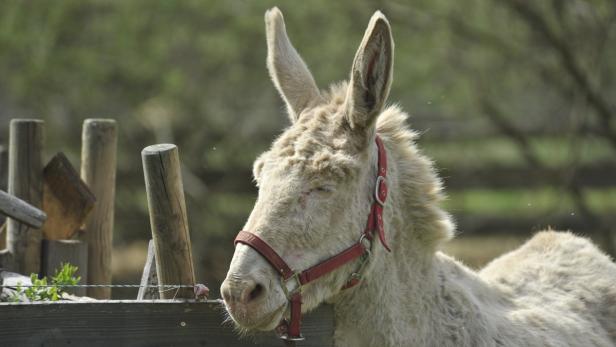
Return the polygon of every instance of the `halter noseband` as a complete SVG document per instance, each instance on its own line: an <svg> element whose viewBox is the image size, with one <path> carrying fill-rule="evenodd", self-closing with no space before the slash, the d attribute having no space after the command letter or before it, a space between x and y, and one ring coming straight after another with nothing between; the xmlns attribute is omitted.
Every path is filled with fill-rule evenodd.
<svg viewBox="0 0 616 347"><path fill-rule="evenodd" d="M371 242L376 230L381 242L387 251L391 251L385 240L382 212L388 192L386 175L387 171L387 161L386 152L382 141L377 134L375 141L378 151L378 171L375 183L374 200L372 204L365 229L356 243L336 255L302 271L293 271L277 252L262 239L255 234L248 231L240 231L235 239L234 244L240 243L250 246L267 260L281 276L281 285L290 304L290 321L283 319L277 329L281 339L289 341L300 341L304 339L300 332L301 312L301 290L303 286L329 273L351 261L361 257L359 266L351 275L342 289L346 289L354 286L360 282L363 270L371 253Z"/></svg>

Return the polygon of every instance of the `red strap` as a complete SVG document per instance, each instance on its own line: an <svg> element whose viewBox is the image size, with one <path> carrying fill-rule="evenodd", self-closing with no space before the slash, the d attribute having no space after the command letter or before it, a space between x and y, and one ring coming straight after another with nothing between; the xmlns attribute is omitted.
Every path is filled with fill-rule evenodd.
<svg viewBox="0 0 616 347"><path fill-rule="evenodd" d="M269 262L284 279L290 278L294 273L284 260L279 256L277 252L258 236L247 231L240 231L235 239L234 244L241 243L246 244L258 252L269 261Z"/></svg>
<svg viewBox="0 0 616 347"><path fill-rule="evenodd" d="M290 302L291 302L291 311L290 322L288 326L288 336L291 338L296 338L301 337L300 327L301 321L301 294L302 293L298 292L292 295Z"/></svg>
<svg viewBox="0 0 616 347"><path fill-rule="evenodd" d="M306 270L302 271L299 275L300 282L302 285L311 282L345 264L359 257L365 253L365 249L363 245L358 242L340 253Z"/></svg>
<svg viewBox="0 0 616 347"><path fill-rule="evenodd" d="M385 147L381 138L377 135L375 139L376 145L377 143L378 155L378 165L379 171L378 176L382 176L385 177L387 172L387 158L386 154Z"/></svg>
<svg viewBox="0 0 616 347"><path fill-rule="evenodd" d="M390 252L392 252L385 238L385 233L382 212L383 214L383 204L385 203L388 193L388 188L386 175L387 173L387 158L384 145L380 137L376 136L375 140L377 145L378 153L378 172L375 190L373 207L371 211L371 215L374 214L373 218L375 219L373 225L369 220L367 228L375 228L378 232L379 238L385 249Z"/></svg>

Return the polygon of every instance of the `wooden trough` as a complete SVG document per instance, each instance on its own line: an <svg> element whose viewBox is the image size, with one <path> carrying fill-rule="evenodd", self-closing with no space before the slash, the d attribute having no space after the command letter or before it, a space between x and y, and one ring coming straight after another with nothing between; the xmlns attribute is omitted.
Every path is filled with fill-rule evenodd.
<svg viewBox="0 0 616 347"><path fill-rule="evenodd" d="M199 300L194 293L195 280L189 230L181 174L178 148L171 144L160 144L144 148L142 157L152 236L137 300L95 300L18 303L0 303L0 345L15 346L284 346L283 342L270 332L240 337L227 318L221 300ZM45 198L53 204L47 224L41 224L46 214L39 210L42 201L43 173L40 157L41 138L35 137L42 132L42 121L29 121L37 151L34 162L21 165L35 171L29 174L36 187L25 186L16 191L14 182L9 180L9 194L0 195L0 200L12 202L20 206L18 213L0 203L0 212L9 210L10 232L9 248L0 253L0 266L21 273L33 272L48 273L54 264L67 260L81 267L88 284L111 285L110 258L115 177L116 126L113 120L88 120L84 123L81 177L83 186L64 156L56 156L53 167L61 169L50 175L54 182L73 182L71 193L45 186L45 192L52 192L54 196ZM304 317L302 330L307 340L295 344L299 346L333 346L334 315L331 306L323 306ZM88 287L87 295L98 299L109 299L112 286ZM85 231L73 235L74 226L80 224L90 210L94 211L85 220ZM59 215L72 223L69 229L53 217ZM9 175L13 180L21 174L13 166ZM76 205L78 213L69 213L63 207ZM72 293L85 295L85 288L79 288ZM42 265L30 258L36 256L39 261L42 253ZM63 203L67 195L72 198ZM41 242L43 235L48 239Z"/></svg>

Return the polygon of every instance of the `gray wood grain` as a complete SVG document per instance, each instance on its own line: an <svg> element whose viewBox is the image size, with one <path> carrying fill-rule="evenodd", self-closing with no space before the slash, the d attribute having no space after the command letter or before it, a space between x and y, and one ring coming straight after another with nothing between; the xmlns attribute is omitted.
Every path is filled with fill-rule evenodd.
<svg viewBox="0 0 616 347"><path fill-rule="evenodd" d="M21 223L25 224L30 227L38 229L42 227L47 217L47 215L41 210L29 204L23 200L9 194L4 191L0 190L0 213L1 213L16 220Z"/></svg>
<svg viewBox="0 0 616 347"><path fill-rule="evenodd" d="M55 274L56 270L61 268L62 263L69 263L78 267L76 275L81 277L79 284L85 284L87 277L87 254L88 248L86 243L78 240L43 240L42 249L42 275L46 276L49 278ZM82 296L86 296L86 288L68 288L65 291L71 294Z"/></svg>
<svg viewBox="0 0 616 347"><path fill-rule="evenodd" d="M0 144L0 190L7 191L8 179L8 150L6 146ZM5 234L0 233L0 249L5 248L6 236ZM3 224L5 221L5 216L0 215L0 224Z"/></svg>
<svg viewBox="0 0 616 347"><path fill-rule="evenodd" d="M37 208L41 208L43 191L42 170L43 121L34 119L13 119L10 123L9 168L8 193L27 202ZM21 273L40 273L40 261L42 234L40 229L30 227L9 217L7 227L7 249L12 256L13 262L11 270Z"/></svg>
<svg viewBox="0 0 616 347"><path fill-rule="evenodd" d="M116 121L112 119L86 119L83 124L82 135L81 170L81 177L96 198L95 206L86 220L84 237L88 244L88 284L111 284L112 275L111 269L112 240L114 220L114 212L116 165L117 137ZM88 296L99 299L109 299L111 295L111 288L87 288Z"/></svg>
<svg viewBox="0 0 616 347"><path fill-rule="evenodd" d="M155 254L155 248L153 240L150 240L148 244L148 250L140 284L141 286L138 291L137 300L159 299L160 297L158 290L158 280L156 271Z"/></svg>
<svg viewBox="0 0 616 347"><path fill-rule="evenodd" d="M191 246L182 180L179 155L177 146L170 144L160 144L147 147L142 151L142 159L152 233L155 249L156 268L159 285L175 284L191 285L195 283ZM179 298L194 298L193 288L182 288L177 291L160 290L160 297L164 299Z"/></svg>
<svg viewBox="0 0 616 347"><path fill-rule="evenodd" d="M260 347L285 345L271 333L263 333L254 336L238 337L229 323L225 323L223 309L218 301L212 300L205 302L150 301L109 301L56 303L0 304L0 341L7 346L86 346L90 347L103 346L176 346L187 347L191 346L238 347L243 346ZM330 306L323 306L304 317L302 330L306 340L297 344L298 347L322 347L332 346L334 324L333 311Z"/></svg>

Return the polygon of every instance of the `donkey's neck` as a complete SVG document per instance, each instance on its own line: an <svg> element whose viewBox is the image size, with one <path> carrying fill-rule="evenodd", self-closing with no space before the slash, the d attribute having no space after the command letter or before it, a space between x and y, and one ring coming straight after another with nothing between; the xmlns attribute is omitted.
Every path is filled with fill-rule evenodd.
<svg viewBox="0 0 616 347"><path fill-rule="evenodd" d="M390 192L385 211L386 232L393 252L387 253L376 239L373 247L374 255L361 284L340 294L334 301L336 316L335 343L340 346L471 346L477 337L484 339L494 336L490 317L486 317L479 306L484 302L498 302L498 294L493 291L474 273L459 263L434 249L439 235L447 234L449 230L439 230L450 228L447 216L436 205L438 199L421 195L424 188L429 193L429 187L406 187L399 182L405 182L405 168L400 167L400 159L390 150L389 157L390 166L389 181ZM433 178L438 183L431 169L415 166L415 170L425 170L428 179Z"/></svg>
<svg viewBox="0 0 616 347"><path fill-rule="evenodd" d="M335 342L337 346L470 346L493 345L497 342L497 327L502 318L489 316L484 310L484 305L497 304L499 296L490 290L476 275L452 259L438 252L431 258L421 262L396 259L390 259L389 264L380 264L375 267L371 276L365 279L362 285L342 295L334 305L336 316Z"/></svg>

